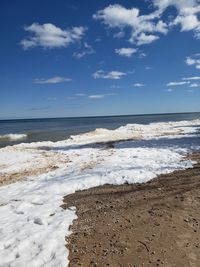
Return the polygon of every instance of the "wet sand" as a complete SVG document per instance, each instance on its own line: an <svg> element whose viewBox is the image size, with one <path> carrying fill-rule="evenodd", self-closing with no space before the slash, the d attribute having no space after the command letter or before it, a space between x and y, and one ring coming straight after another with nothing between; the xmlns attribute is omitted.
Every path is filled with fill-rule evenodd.
<svg viewBox="0 0 200 267"><path fill-rule="evenodd" d="M72 206L76 206L77 210L78 219L74 221L72 228L73 232L67 239L67 246L70 252L69 257L70 262L69 267L74 267L78 266L91 267L95 266L102 267L108 266L135 267L145 266L188 267L200 267L200 154L196 153L189 157L197 161L193 168L182 171L176 171L170 174L162 175L144 184L125 185L117 186L107 185L77 192L64 198L64 208Z"/></svg>

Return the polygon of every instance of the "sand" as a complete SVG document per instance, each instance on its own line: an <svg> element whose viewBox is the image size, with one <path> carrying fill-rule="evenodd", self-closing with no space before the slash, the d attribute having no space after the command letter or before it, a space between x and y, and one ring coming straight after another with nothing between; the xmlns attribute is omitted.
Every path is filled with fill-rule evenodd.
<svg viewBox="0 0 200 267"><path fill-rule="evenodd" d="M100 267L108 266L137 267L141 266L192 267L200 267L200 154L197 153L189 156L198 162L193 168L182 171L176 171L170 174L162 175L144 184L139 184L115 186L107 185L77 192L64 198L64 202L63 209L72 206L76 206L77 210L78 219L74 221L72 228L73 233L66 239L70 262L69 267L82 266L96 266Z"/></svg>

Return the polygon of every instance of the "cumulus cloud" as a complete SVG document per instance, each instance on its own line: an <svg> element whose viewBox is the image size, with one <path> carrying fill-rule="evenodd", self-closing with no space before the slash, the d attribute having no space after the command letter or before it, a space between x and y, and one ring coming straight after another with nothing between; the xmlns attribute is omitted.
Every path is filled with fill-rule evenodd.
<svg viewBox="0 0 200 267"><path fill-rule="evenodd" d="M128 47L130 48L125 48L115 49L115 53L116 53L121 56L130 57L135 53L136 53L137 49L136 48L132 48Z"/></svg>
<svg viewBox="0 0 200 267"><path fill-rule="evenodd" d="M97 71L92 75L94 79L100 79L98 78L107 79L113 79L117 80L122 78L122 77L126 75L126 73L118 71L114 71L106 72L102 70L99 70Z"/></svg>
<svg viewBox="0 0 200 267"><path fill-rule="evenodd" d="M83 36L86 30L86 28L81 26L79 27L72 27L71 29L63 30L60 28L50 23L42 24L37 23L33 23L33 24L29 26L25 26L24 29L26 32L30 33L30 36L22 40L21 43L22 47L26 50L35 47L39 46L45 48L52 48L67 47L67 46L80 40Z"/></svg>
<svg viewBox="0 0 200 267"><path fill-rule="evenodd" d="M121 34L123 28L130 27L132 32L129 41L138 45L147 44L152 42L158 39L158 36L151 34L154 33L162 33L166 34L168 30L167 28L167 24L162 21L163 20L158 20L159 14L156 12L152 13L149 15L140 15L139 9L135 8L131 8L129 9L117 4L113 5L110 5L104 9L99 11L95 14L93 16L94 19L102 21L106 25L111 28L118 28Z"/></svg>
<svg viewBox="0 0 200 267"><path fill-rule="evenodd" d="M196 38L200 38L200 22L198 17L200 10L199 0L154 0L152 4L157 10L145 15L141 14L139 9L134 7L130 8L123 7L123 6L118 4L110 5L94 14L93 18L100 21L104 24L110 28L115 28L119 29L119 36L123 36L125 33L124 29L127 28L131 29L131 35L129 41L138 45L142 45L151 43L159 39L159 34L167 34L170 28L176 26L180 26L181 31L188 31L193 30ZM166 19L163 14L166 9L171 6L175 8L177 12L177 14L174 18Z"/></svg>
<svg viewBox="0 0 200 267"><path fill-rule="evenodd" d="M154 5L158 7L161 12L165 10L170 6L174 6L177 10L178 13L174 20L171 23L172 26L176 25L180 25L181 29L181 31L188 31L193 30L195 34L196 38L198 38L199 40L200 34L200 22L198 18L198 14L200 10L199 0L179 0L181 1L173 0L154 0Z"/></svg>
<svg viewBox="0 0 200 267"><path fill-rule="evenodd" d="M144 87L146 85L142 83L136 83L132 85L135 87Z"/></svg>
<svg viewBox="0 0 200 267"><path fill-rule="evenodd" d="M82 58L88 55L94 54L95 52L95 51L92 46L88 44L85 42L84 45L84 47L82 51L81 52L77 52L73 53L73 57L77 58L78 59Z"/></svg>
<svg viewBox="0 0 200 267"><path fill-rule="evenodd" d="M54 77L47 79L36 79L35 78L34 83L39 84L55 84L60 83L67 82L71 81L71 79L66 77L61 77L58 76Z"/></svg>

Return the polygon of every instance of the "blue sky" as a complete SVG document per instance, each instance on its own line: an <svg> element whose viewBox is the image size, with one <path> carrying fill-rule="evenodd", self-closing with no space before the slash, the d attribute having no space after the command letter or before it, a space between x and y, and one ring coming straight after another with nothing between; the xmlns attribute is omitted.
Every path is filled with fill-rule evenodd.
<svg viewBox="0 0 200 267"><path fill-rule="evenodd" d="M200 111L200 2L196 0L164 0L144 1L140 0L122 1L61 0L57 1L45 0L40 1L10 0L2 0L0 4L0 29L2 33L0 55L0 118L62 117L154 113L185 112Z"/></svg>

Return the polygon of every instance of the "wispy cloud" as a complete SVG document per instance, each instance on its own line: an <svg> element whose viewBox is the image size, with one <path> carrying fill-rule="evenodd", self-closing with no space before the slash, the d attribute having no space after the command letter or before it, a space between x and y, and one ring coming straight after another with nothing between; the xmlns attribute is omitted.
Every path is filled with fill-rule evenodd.
<svg viewBox="0 0 200 267"><path fill-rule="evenodd" d="M138 57L142 59L146 57L148 55L146 53L142 52L140 52Z"/></svg>
<svg viewBox="0 0 200 267"><path fill-rule="evenodd" d="M132 85L135 87L144 87L146 85L142 83L136 83Z"/></svg>
<svg viewBox="0 0 200 267"><path fill-rule="evenodd" d="M130 58L133 54L137 52L137 49L136 48L132 48L128 47L130 48L125 48L115 49L115 53L116 53L121 56L128 57Z"/></svg>
<svg viewBox="0 0 200 267"><path fill-rule="evenodd" d="M84 45L84 47L82 51L73 53L73 57L78 58L76 59L80 59L88 55L94 54L95 52L95 51L92 46L88 44L85 42Z"/></svg>
<svg viewBox="0 0 200 267"><path fill-rule="evenodd" d="M126 75L126 73L118 71L114 71L106 72L102 70L99 70L97 71L92 75L94 79L100 79L98 78L107 79L113 79L117 80L122 78L122 77Z"/></svg>
<svg viewBox="0 0 200 267"><path fill-rule="evenodd" d="M88 98L93 99L100 99L105 97L105 95L103 94L98 94L94 95L89 95Z"/></svg>
<svg viewBox="0 0 200 267"><path fill-rule="evenodd" d="M88 98L93 99L98 99L105 98L107 96L113 96L117 94L115 93L108 93L106 94L100 94L88 95Z"/></svg>
<svg viewBox="0 0 200 267"><path fill-rule="evenodd" d="M50 23L42 24L37 23L33 23L33 24L29 26L25 26L24 29L25 31L30 33L30 36L22 40L21 43L22 46L25 50L39 46L43 48L54 48L67 47L67 46L80 40L83 36L87 28L82 26L78 27L73 27L69 29L63 30L60 28Z"/></svg>
<svg viewBox="0 0 200 267"><path fill-rule="evenodd" d="M179 81L177 82L169 82L166 86L170 87L171 86L180 86L191 83L188 81Z"/></svg>
<svg viewBox="0 0 200 267"><path fill-rule="evenodd" d="M200 84L196 83L191 83L189 86L189 87L194 88L196 88L200 86Z"/></svg>
<svg viewBox="0 0 200 267"><path fill-rule="evenodd" d="M195 76L191 77L186 77L181 80L190 81L195 81L193 80L197 81L195 80L200 80L200 76Z"/></svg>
<svg viewBox="0 0 200 267"><path fill-rule="evenodd" d="M35 78L34 83L39 84L54 84L66 82L70 82L71 80L71 79L66 77L62 77L56 76L57 77L53 77L48 79L36 79Z"/></svg>
<svg viewBox="0 0 200 267"><path fill-rule="evenodd" d="M169 82L169 83L165 85L168 87L173 87L186 85L191 88L195 88L200 87L200 84L195 81L199 81L200 79L200 77L198 76L194 76L192 77L182 78L182 80L180 81L173 82Z"/></svg>

